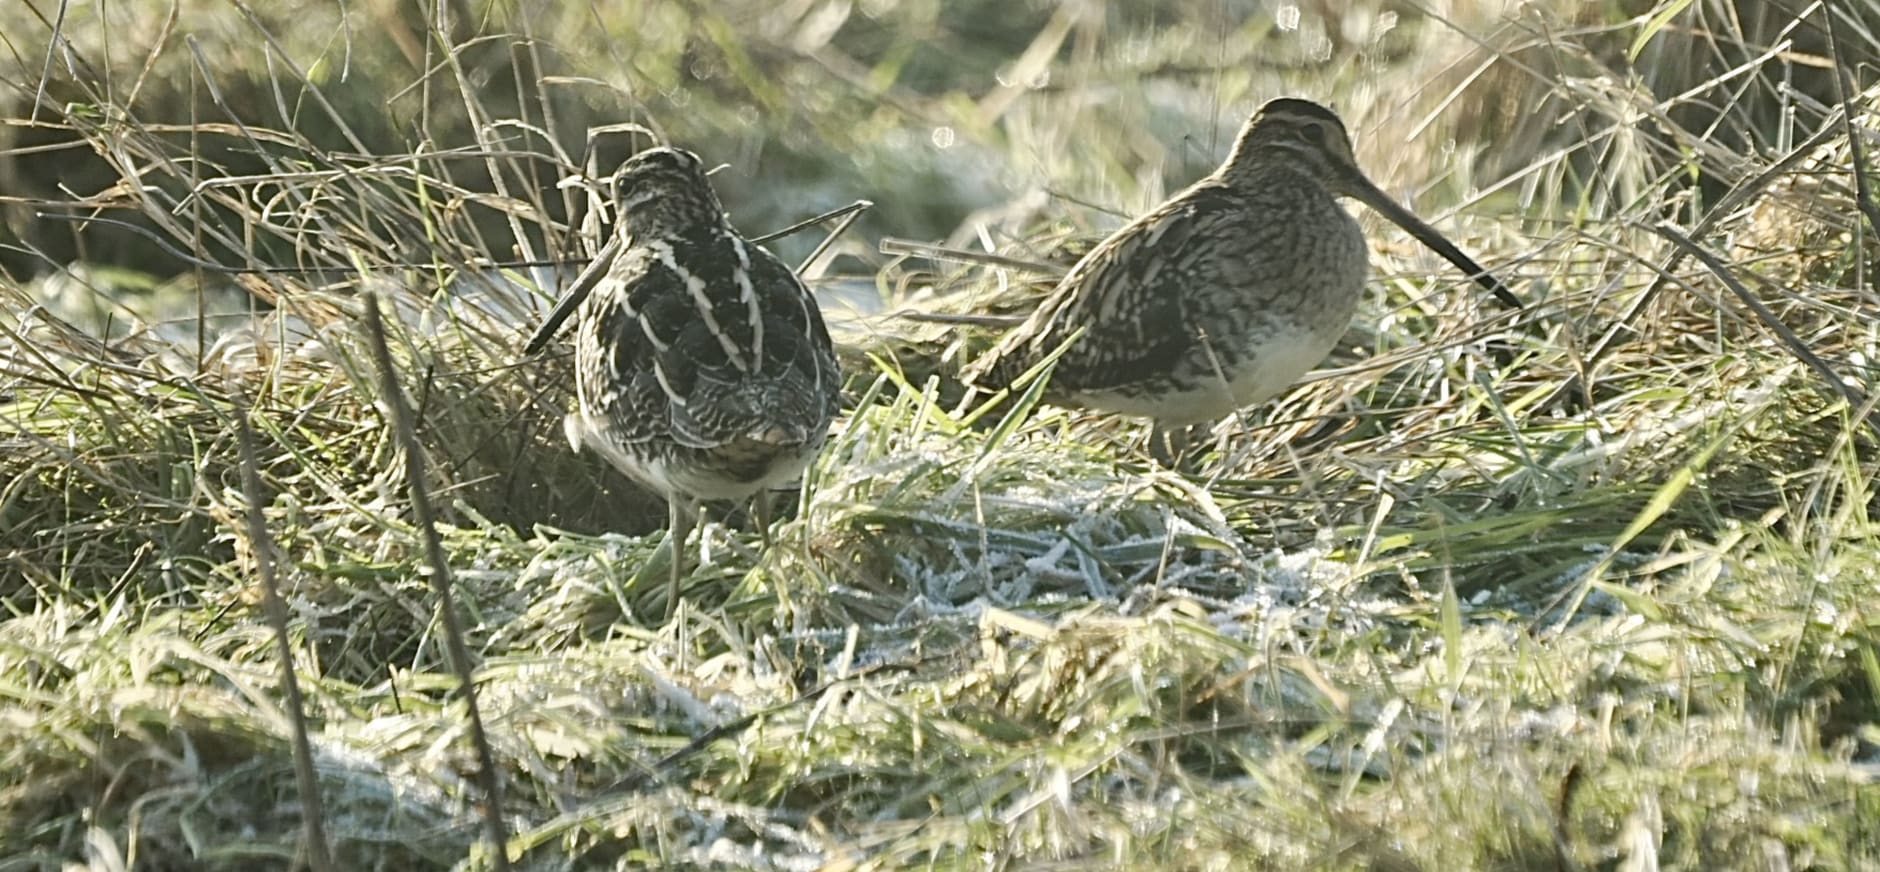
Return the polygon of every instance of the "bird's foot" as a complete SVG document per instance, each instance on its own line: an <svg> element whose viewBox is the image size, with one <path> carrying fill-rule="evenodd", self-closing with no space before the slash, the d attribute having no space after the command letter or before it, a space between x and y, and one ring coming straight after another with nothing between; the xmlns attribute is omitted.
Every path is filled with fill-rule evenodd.
<svg viewBox="0 0 1880 872"><path fill-rule="evenodd" d="M1149 450L1151 458L1160 466L1179 473L1192 474L1198 471L1207 446L1205 437L1211 433L1209 425L1191 425L1178 428L1166 429L1158 425L1152 429L1149 439Z"/></svg>

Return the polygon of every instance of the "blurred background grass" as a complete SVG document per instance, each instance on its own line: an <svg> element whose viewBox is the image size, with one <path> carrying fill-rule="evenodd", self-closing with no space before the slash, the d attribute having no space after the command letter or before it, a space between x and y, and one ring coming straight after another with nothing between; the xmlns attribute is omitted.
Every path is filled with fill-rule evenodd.
<svg viewBox="0 0 1880 872"><path fill-rule="evenodd" d="M1600 149L1627 145L1595 138L1624 102L1689 93L1735 73L1731 101L1674 100L1633 148L1680 147L1676 133L1709 143L1688 171L1714 193L1731 180L1725 156L1777 146L1782 113L1797 93L1823 105L1834 101L1823 35L1780 3L1222 3L790 2L786 3L442 4L435 10L391 2L306 10L189 0L167 6L23 3L1 14L13 53L0 174L8 199L0 266L22 280L77 261L167 278L187 267L131 233L35 220L36 203L106 196L121 176L73 132L131 124L154 134L195 161L182 178L267 173L271 164L231 127L237 123L292 130L321 153L387 155L497 147L513 153L516 184L554 181L551 152L605 171L649 140L623 131L589 140L590 128L634 122L728 165L717 181L750 230L769 228L866 196L875 201L859 239L891 234L923 239L1014 233L1083 206L1134 213L1216 164L1249 109L1275 94L1298 94L1333 104L1355 130L1363 164L1388 187L1447 204L1528 168L1555 149L1571 150L1575 172L1559 174L1558 196L1609 196L1650 179L1596 178ZM448 167L467 190L491 191L490 166L462 157ZM504 234L503 216L488 208L472 215L484 234ZM1753 66L1777 45L1792 61L1777 71ZM1534 197L1508 194L1488 208L1513 213ZM1870 59L1864 37L1843 47L1855 64ZM550 217L566 219L567 200L548 197Z"/></svg>

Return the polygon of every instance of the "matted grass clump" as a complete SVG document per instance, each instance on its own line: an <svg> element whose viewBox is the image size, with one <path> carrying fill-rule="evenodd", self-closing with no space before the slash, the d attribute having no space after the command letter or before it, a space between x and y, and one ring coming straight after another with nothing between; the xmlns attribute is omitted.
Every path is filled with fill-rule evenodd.
<svg viewBox="0 0 1880 872"><path fill-rule="evenodd" d="M1113 10L1083 4L1000 13L989 4L644 4L525 15L500 5L442 23L385 17L347 43L305 21L217 7L131 29L77 7L54 44L55 8L4 13L15 103L3 166L16 176L0 292L0 793L0 869L519 868L1875 869L1880 858L1880 538L1875 537L1874 204L1857 188L1880 116L1871 27L1752 3L1450 5L1443 17L1358 4L1298 4L1269 19L1199 0ZM1498 313L1465 278L1369 217L1375 277L1360 320L1325 369L1281 399L1222 424L1192 472L1149 462L1146 424L1054 409L1023 393L963 409L957 373L999 330L892 313L1023 314L1079 250L1214 162L1246 109L1279 92L1326 98L1350 121L1363 164L1507 280L1529 307ZM720 188L747 232L866 196L878 209L806 272L823 290L847 368L844 415L767 550L737 512L716 507L679 613L665 619L664 506L561 438L571 372L565 344L529 361L518 353L553 290L599 239L590 179L652 129L728 164ZM411 494L406 452L416 452L467 642L500 800L488 795ZM887 233L1003 256L995 265L877 253ZM289 698L262 576L278 580L303 712ZM374 358L366 301L384 313L395 393ZM296 779L295 722L308 730L314 784ZM309 843L307 787L319 795L325 852ZM394 393L415 413L414 443L393 427Z"/></svg>

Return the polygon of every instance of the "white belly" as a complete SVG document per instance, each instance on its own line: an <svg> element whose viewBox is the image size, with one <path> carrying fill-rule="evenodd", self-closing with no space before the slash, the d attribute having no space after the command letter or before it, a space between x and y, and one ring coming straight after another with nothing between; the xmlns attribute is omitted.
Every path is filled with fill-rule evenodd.
<svg viewBox="0 0 1880 872"><path fill-rule="evenodd" d="M665 496L710 500L744 500L759 492L779 487L799 478L818 452L820 445L806 446L799 452L779 456L757 480L739 480L708 474L689 464L669 462L661 457L631 455L611 437L603 424L580 411L574 411L564 417L564 432L575 451L591 450L600 455L617 469L640 484Z"/></svg>
<svg viewBox="0 0 1880 872"><path fill-rule="evenodd" d="M1128 415L1152 418L1162 425L1179 426L1216 421L1246 407L1262 403L1286 391L1325 359L1342 334L1326 336L1301 329L1281 330L1259 343L1256 350L1245 358L1235 374L1223 374L1215 366L1213 374L1191 379L1193 388L1185 391L1145 392L1102 390L1080 392L1078 398L1083 405Z"/></svg>

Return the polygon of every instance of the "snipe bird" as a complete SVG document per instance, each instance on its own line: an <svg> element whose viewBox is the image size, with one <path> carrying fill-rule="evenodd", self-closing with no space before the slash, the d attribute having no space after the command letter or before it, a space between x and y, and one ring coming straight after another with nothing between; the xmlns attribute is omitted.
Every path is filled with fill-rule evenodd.
<svg viewBox="0 0 1880 872"><path fill-rule="evenodd" d="M1521 304L1511 292L1450 242L1383 193L1358 169L1346 129L1333 112L1308 100L1284 98L1268 102L1243 125L1229 157L1215 171L1111 235L1075 264L1037 310L965 373L965 381L984 392L1004 387L1068 342L1043 391L1050 403L1154 419L1151 448L1161 449L1168 430L1215 421L1276 395L1325 359L1354 317L1367 274L1368 248L1359 226L1336 198L1351 197L1378 211L1454 264L1512 308Z"/></svg>
<svg viewBox="0 0 1880 872"><path fill-rule="evenodd" d="M529 344L530 354L545 344L574 308L580 306L574 348L578 405L565 417L566 434L576 449L589 448L631 478L668 499L672 558L666 606L670 614L679 600L686 542L701 500L756 500L756 518L768 543L768 491L797 479L820 451L837 408L840 376L831 340L814 297L788 266L734 230L698 156L682 149L659 146L631 156L614 175L618 214L613 239L559 303Z"/></svg>

